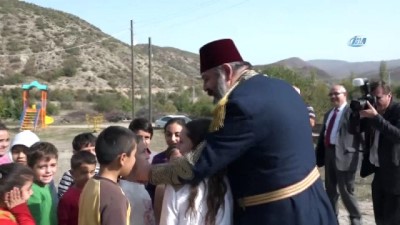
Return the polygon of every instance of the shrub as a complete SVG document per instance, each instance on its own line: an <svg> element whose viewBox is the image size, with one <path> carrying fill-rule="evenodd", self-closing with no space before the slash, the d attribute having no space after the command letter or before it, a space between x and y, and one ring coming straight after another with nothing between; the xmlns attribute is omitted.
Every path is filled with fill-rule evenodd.
<svg viewBox="0 0 400 225"><path fill-rule="evenodd" d="M41 30L48 28L49 28L49 26L44 20L42 17L38 17L35 21L35 24L38 29Z"/></svg>
<svg viewBox="0 0 400 225"><path fill-rule="evenodd" d="M46 112L47 110L47 114L52 115L58 115L60 110L58 106L52 103L48 103L47 105Z"/></svg>
<svg viewBox="0 0 400 225"><path fill-rule="evenodd" d="M18 41L14 40L10 40L6 46L6 49L11 52L15 52L20 51L24 49L24 46Z"/></svg>
<svg viewBox="0 0 400 225"><path fill-rule="evenodd" d="M14 74L10 76L2 78L2 83L5 84L13 85L17 84L21 84L25 81L25 77L21 74L18 73Z"/></svg>
<svg viewBox="0 0 400 225"><path fill-rule="evenodd" d="M61 109L67 110L75 108L73 106L73 103L71 102L61 102L61 106L60 104Z"/></svg>
<svg viewBox="0 0 400 225"><path fill-rule="evenodd" d="M72 77L76 74L78 68L80 67L81 63L77 58L71 56L71 57L66 58L63 62L63 67L62 72L63 70L63 76Z"/></svg>
<svg viewBox="0 0 400 225"><path fill-rule="evenodd" d="M127 117L126 113L125 113L121 111L112 111L105 114L105 119L110 122L118 122L122 120L127 119Z"/></svg>

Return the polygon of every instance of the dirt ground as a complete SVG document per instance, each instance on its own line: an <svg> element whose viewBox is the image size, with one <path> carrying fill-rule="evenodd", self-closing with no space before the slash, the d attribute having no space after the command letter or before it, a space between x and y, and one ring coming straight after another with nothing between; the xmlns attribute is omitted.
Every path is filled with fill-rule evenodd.
<svg viewBox="0 0 400 225"><path fill-rule="evenodd" d="M93 127L83 124L80 125L52 125L45 129L36 132L42 141L47 141L53 143L58 148L59 152L58 170L55 179L57 185L62 174L69 169L69 161L72 154L72 140L74 136L82 132L86 132L93 131ZM356 183L356 192L363 215L363 225L371 225L375 224L373 216L373 212L371 200L370 186L371 178L365 179L357 178ZM154 152L158 152L165 149L165 141L161 130L156 130L151 144L151 150ZM350 224L348 220L348 215L341 202L340 203L339 219L340 225L345 225ZM129 123L120 123L116 124L103 124L100 128L104 128L110 125L118 125L128 127ZM11 131L12 135L18 132L17 128L11 126ZM323 177L324 172L322 168L320 171Z"/></svg>

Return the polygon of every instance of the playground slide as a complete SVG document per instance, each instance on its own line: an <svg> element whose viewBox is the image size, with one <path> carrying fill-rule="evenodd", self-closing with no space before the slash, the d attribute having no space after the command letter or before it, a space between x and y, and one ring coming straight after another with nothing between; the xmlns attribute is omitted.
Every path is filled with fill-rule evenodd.
<svg viewBox="0 0 400 225"><path fill-rule="evenodd" d="M21 125L20 123L21 130L33 130L36 128L35 125L35 121L37 117L37 110L35 109L29 108L25 110L24 111L21 116Z"/></svg>
<svg viewBox="0 0 400 225"><path fill-rule="evenodd" d="M45 124L48 125L53 123L54 122L54 118L49 116L45 116Z"/></svg>

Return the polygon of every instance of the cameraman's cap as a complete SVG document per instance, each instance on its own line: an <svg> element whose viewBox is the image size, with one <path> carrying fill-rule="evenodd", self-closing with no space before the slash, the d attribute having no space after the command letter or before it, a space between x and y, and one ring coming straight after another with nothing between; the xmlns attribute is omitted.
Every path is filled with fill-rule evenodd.
<svg viewBox="0 0 400 225"><path fill-rule="evenodd" d="M243 60L233 41L230 39L220 39L222 40L217 40L209 43L201 47L199 51L200 53L200 72L202 73L210 69L226 63L234 62L239 61L243 61Z"/></svg>

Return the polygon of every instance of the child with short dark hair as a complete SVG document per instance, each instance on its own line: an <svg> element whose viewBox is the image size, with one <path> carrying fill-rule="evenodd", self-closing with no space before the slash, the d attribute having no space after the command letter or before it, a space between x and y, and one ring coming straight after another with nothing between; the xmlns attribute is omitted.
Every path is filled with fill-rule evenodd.
<svg viewBox="0 0 400 225"><path fill-rule="evenodd" d="M135 155L137 147L136 135L129 129L119 126L110 126L101 132L96 142L95 150L97 159L100 165L100 170L99 174L88 181L81 193L79 204L79 225L113 225L117 224L126 225L130 224L129 218L131 210L129 202L118 184L119 177L125 177L129 175L135 163Z"/></svg>
<svg viewBox="0 0 400 225"><path fill-rule="evenodd" d="M34 174L32 170L28 167L15 163L11 163L0 165L0 225L35 225L35 222L32 216L26 203L29 198L32 194L32 189L31 189L34 178Z"/></svg>
<svg viewBox="0 0 400 225"><path fill-rule="evenodd" d="M132 121L129 125L129 129L133 131L136 135L137 137L142 139L148 150L148 153L151 154L150 150L149 149L152 137L153 137L153 129L152 125L150 121L144 118L137 118L133 120Z"/></svg>
<svg viewBox="0 0 400 225"><path fill-rule="evenodd" d="M94 152L95 147L96 137L93 133L89 132L84 132L86 133L81 133L75 136L72 142L73 152L74 155L78 152L83 151L87 151L95 155L95 150ZM60 180L58 187L58 196L60 199L63 195L69 188L74 183L74 179L72 175L71 174L71 170L69 170L65 172ZM97 166L96 169L96 173L97 175L99 169Z"/></svg>
<svg viewBox="0 0 400 225"><path fill-rule="evenodd" d="M36 134L29 130L25 130L15 135L12 142L11 147L11 153L13 162L19 163L23 165L27 165L27 152L31 146L35 143L40 141L39 137Z"/></svg>
<svg viewBox="0 0 400 225"><path fill-rule="evenodd" d="M95 149L96 137L93 133L89 132L84 132L86 133L81 133L74 137L74 138L72 142L73 152L74 154L82 150L90 151L93 154L95 154Z"/></svg>
<svg viewBox="0 0 400 225"><path fill-rule="evenodd" d="M35 180L32 186L33 194L28 201L28 206L34 218L37 225L57 225L57 200L51 188L51 183L53 180L57 169L58 151L56 147L52 143L46 142L37 142L30 147L27 153L27 164L33 171L35 175Z"/></svg>
<svg viewBox="0 0 400 225"><path fill-rule="evenodd" d="M58 207L58 225L78 225L79 205L79 198L82 190L84 186L89 179L95 175L96 161L96 156L91 153L87 151L79 151L73 155L70 162L71 164L71 174L74 179L74 183L62 197L59 202Z"/></svg>
<svg viewBox="0 0 400 225"><path fill-rule="evenodd" d="M137 175L142 168L150 166L149 160L150 154L149 147L153 133L153 129L151 123L147 119L143 118L136 118L129 124L129 129L133 131L140 141L139 141L135 157L136 162L131 172L126 179L120 179L120 185L131 205L134 205L134 209L131 214L130 219L131 224L140 225L156 225L155 220L154 213L152 205L152 201L149 194L145 188L144 184Z"/></svg>

